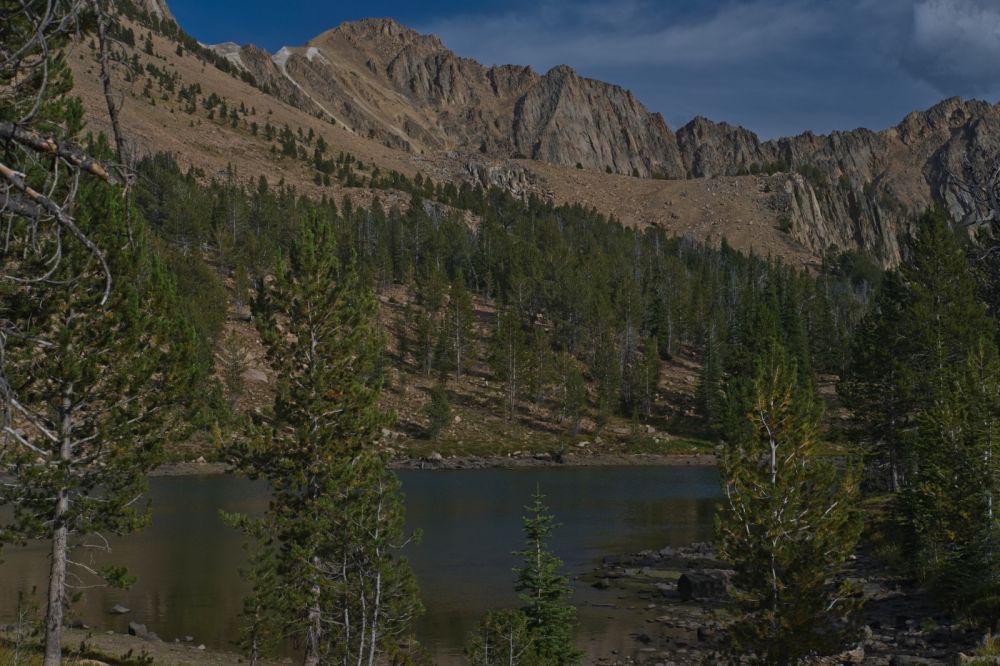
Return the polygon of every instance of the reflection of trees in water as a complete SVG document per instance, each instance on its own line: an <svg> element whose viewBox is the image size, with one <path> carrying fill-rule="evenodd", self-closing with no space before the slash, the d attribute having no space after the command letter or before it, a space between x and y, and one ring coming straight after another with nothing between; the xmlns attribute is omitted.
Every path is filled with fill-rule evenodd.
<svg viewBox="0 0 1000 666"><path fill-rule="evenodd" d="M411 525L424 528L424 542L406 552L418 576L427 613L418 626L418 635L432 646L452 646L459 652L480 613L491 607L518 605L512 589L514 559L509 553L519 545L522 508L538 483L549 496L560 527L552 545L573 575L590 569L599 557L710 539L716 500L707 497L717 487L714 469L590 469L576 468L521 471L402 472ZM115 542L109 561L122 562L141 579L131 591L90 590L77 608L79 617L96 628L124 631L129 618L143 622L168 641L188 634L209 645L226 649L236 632L244 587L237 572L244 560L241 534L224 526L216 513L220 507L252 512L267 503L264 488L232 477L153 479L154 526L122 542ZM588 605L607 601L603 594L582 583L575 586L581 621L580 646L604 653L635 647L627 635L642 623L624 611ZM44 584L47 574L46 544L33 544L26 549L8 548L0 572L0 624L13 618L17 585ZM111 616L106 612L117 602L134 610L128 617ZM435 664L465 663L435 655Z"/></svg>
<svg viewBox="0 0 1000 666"><path fill-rule="evenodd" d="M232 505L233 495L242 498L247 491L238 479L219 477L207 481L195 479L172 479L165 483L153 482L154 518L151 528L130 538L111 540L112 553L98 553L93 560L98 565L112 563L124 565L139 579L129 591L106 588L90 589L74 607L72 615L97 628L124 631L129 620L141 621L166 640L192 634L198 641L226 648L237 631L244 585L237 571L245 559L241 536L223 525L217 513L219 507ZM30 590L33 584L40 590L35 599L40 602L48 575L47 546L42 543L33 543L24 548L6 548L0 574L5 592L14 580L17 586L12 594L0 594L0 622L14 616L18 589ZM132 611L128 616L112 616L107 613L114 604L122 604ZM157 514L157 505L165 509Z"/></svg>

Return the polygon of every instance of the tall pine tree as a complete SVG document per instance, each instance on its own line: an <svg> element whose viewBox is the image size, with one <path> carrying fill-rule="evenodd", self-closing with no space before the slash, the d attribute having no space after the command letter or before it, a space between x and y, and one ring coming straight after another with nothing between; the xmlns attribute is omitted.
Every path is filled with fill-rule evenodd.
<svg viewBox="0 0 1000 666"><path fill-rule="evenodd" d="M524 532L526 541L525 548L515 554L522 558L523 565L515 570L517 577L516 589L521 593L522 611L528 619L528 626L533 634L533 649L540 663L558 666L578 663L581 654L573 645L573 636L576 624L576 610L569 602L571 591L567 578L560 572L562 561L548 550L548 542L555 526L553 517L544 503L544 496L536 492L526 509L527 513L523 520Z"/></svg>
<svg viewBox="0 0 1000 666"><path fill-rule="evenodd" d="M770 351L757 360L749 391L749 405L743 395L734 396L743 410L743 422L731 431L720 462L726 501L715 523L722 557L733 564L736 572L733 582L741 613L730 630L736 648L770 664L794 664L804 656L831 654L842 645L857 605L849 585L836 581L836 575L858 540L861 526L855 511L856 484L852 474L840 475L834 465L817 457L816 448L819 443L820 409L816 395L799 383L797 371L780 346L774 343Z"/></svg>
<svg viewBox="0 0 1000 666"><path fill-rule="evenodd" d="M268 552L256 564L271 564L268 575L257 580L257 600L270 611L255 616L280 623L279 634L295 638L304 648L304 663L375 663L398 654L420 609L413 576L399 552L408 539L404 533L404 512L397 481L374 446L388 417L378 406L381 378L377 372L383 343L377 317L377 303L370 288L362 283L353 264L339 265L331 224L322 215L310 214L303 218L286 263L281 265L273 282L265 285L255 306L259 330L279 379L272 417L232 448L234 465L251 476L268 480L272 494L267 514L260 524L236 516L233 521L267 537L258 546Z"/></svg>
<svg viewBox="0 0 1000 666"><path fill-rule="evenodd" d="M13 522L0 530L5 541L52 540L46 622L45 664L59 663L65 611L73 594L70 581L98 573L113 583L125 582L120 569L95 572L72 557L74 550L107 544L95 534L127 534L149 523L148 504L136 501L146 492L146 474L160 462L163 440L179 433L186 415L180 409L201 394L209 369L198 354L194 331L184 322L172 280L140 224L129 224L120 192L108 185L85 184L76 198L76 219L102 248L115 280L105 303L105 274L84 246L63 245L60 260L45 282L5 283L0 289L0 312L5 320L18 323L20 335L7 337L5 355L13 411L3 429L6 438L0 471L13 480L0 486L0 505L13 506ZM23 246L11 247L19 262L47 262L63 239L41 236Z"/></svg>

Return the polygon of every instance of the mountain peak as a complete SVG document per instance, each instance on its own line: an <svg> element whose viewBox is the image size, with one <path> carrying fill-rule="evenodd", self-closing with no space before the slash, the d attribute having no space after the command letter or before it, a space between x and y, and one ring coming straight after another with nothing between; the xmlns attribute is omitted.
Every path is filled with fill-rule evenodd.
<svg viewBox="0 0 1000 666"><path fill-rule="evenodd" d="M571 67L565 64L560 64L553 67L547 72L545 76L550 77L573 77L577 76L577 72Z"/></svg>
<svg viewBox="0 0 1000 666"><path fill-rule="evenodd" d="M141 9L160 20L164 20L172 22L177 22L169 8L166 0L135 0L135 4Z"/></svg>
<svg viewBox="0 0 1000 666"><path fill-rule="evenodd" d="M332 125L345 131L330 134L330 144L401 171L430 162L443 178L471 176L484 186L502 186L522 194L529 191L567 200L584 195L617 215L623 203L635 224L659 220L677 229L697 223L666 198L650 209L638 201L667 185L634 184L635 198L622 198L632 181L604 179L606 173L668 179L710 179L691 188L725 200L713 179L762 174L771 181L733 180L727 187L739 196L769 194L767 206L753 210L780 214L786 239L820 255L832 247L862 250L890 266L899 263L903 251L897 237L912 228L912 214L938 202L960 220L970 215L967 193L957 190L951 173L967 173L969 155L979 160L974 168L985 174L984 158L1000 152L1000 105L954 97L909 115L896 126L877 132L861 129L822 136L810 133L764 141L746 128L697 116L675 131L623 87L582 76L565 64L541 74L521 65L486 66L448 51L437 37L423 34L388 17L342 23L302 46L284 48L273 55L253 45L218 44L210 47L241 70L235 81L224 80L168 49L161 56L206 90L281 114L283 123L325 131ZM727 219L732 221L729 230L750 241L768 231L735 208L700 227L717 240ZM132 0L151 16L172 17L165 0ZM511 163L511 159L544 162L573 170L548 170ZM203 153L201 130L191 123L192 143ZM493 176L468 166L474 163L500 169ZM82 80L92 74L85 64L73 72ZM287 103L287 109L268 103L269 96ZM248 80L257 84L257 90L239 88ZM151 106L148 113L159 113L166 105ZM205 152L210 165L218 155ZM162 116L163 127L176 119Z"/></svg>
<svg viewBox="0 0 1000 666"><path fill-rule="evenodd" d="M437 50L445 50L442 42L435 35L424 35L392 18L386 17L346 22L312 40L310 44L331 37L340 37L363 49L388 50L398 50L410 44L419 43Z"/></svg>

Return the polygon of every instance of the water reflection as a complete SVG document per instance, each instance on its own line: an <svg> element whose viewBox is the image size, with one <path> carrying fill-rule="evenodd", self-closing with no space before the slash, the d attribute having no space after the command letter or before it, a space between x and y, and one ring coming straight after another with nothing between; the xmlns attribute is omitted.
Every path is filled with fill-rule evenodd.
<svg viewBox="0 0 1000 666"><path fill-rule="evenodd" d="M559 468L433 472L401 471L410 524L423 530L423 542L407 550L428 612L417 627L420 638L439 663L453 662L479 615L488 608L516 604L512 568L517 564L510 552L519 545L522 507L537 486L546 496L560 524L553 546L573 575L588 571L604 555L688 543L709 538L718 488L717 471L709 468ZM129 618L144 622L166 640L189 635L211 646L227 647L236 635L244 587L238 572L244 560L241 535L221 524L218 510L257 512L267 503L265 486L233 477L153 478L154 523L146 532L113 542L113 561L124 564L140 579L130 591L89 590L76 611L87 624L124 632ZM580 610L582 646L606 653L612 649L625 651L633 645L628 635L634 616L591 605L615 600L582 584L575 591ZM0 621L12 620L17 592L43 588L47 567L45 543L8 549L0 569ZM106 611L118 602L133 610L128 617L111 617Z"/></svg>

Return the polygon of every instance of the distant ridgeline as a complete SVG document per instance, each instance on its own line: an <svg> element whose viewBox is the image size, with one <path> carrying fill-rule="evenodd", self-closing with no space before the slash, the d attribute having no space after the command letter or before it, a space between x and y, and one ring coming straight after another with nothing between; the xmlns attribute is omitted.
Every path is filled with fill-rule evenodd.
<svg viewBox="0 0 1000 666"><path fill-rule="evenodd" d="M237 302L248 302L253 283L270 272L304 216L321 215L334 225L343 261L355 256L380 293L402 285L408 296L408 318L396 332L399 365L408 349L419 372L460 373L462 356L489 360L500 383L515 383L512 402L533 400L543 385L565 386L581 371L591 387L589 405L596 420L615 413L640 419L650 415L660 362L683 349L704 360L700 401L703 414L711 418L725 374L758 347L775 338L791 350L802 370L837 373L844 362L848 339L882 273L854 256L815 275L758 257L742 255L724 244L719 250L684 239L669 237L660 229L634 230L582 206L554 206L531 197L525 203L498 189L437 184L393 174L370 179L412 193L411 205L386 211L376 195L370 208L307 199L285 184L244 184L234 175L202 185L196 171L181 172L173 158L162 154L142 161L136 204L169 247L180 291L188 297L193 316L206 335L218 335L225 315L221 276L233 276ZM497 306L490 334L472 341L469 318L458 311L471 293Z"/></svg>
<svg viewBox="0 0 1000 666"><path fill-rule="evenodd" d="M266 93L270 92L261 87L250 73L235 66L221 54L203 45L181 28L169 15L161 17L154 14L150 10L131 0L113 0L121 15L155 31L178 43L179 47L196 54L223 72L240 79L246 83ZM117 41L132 47L136 46L134 31L124 26L113 16L109 33ZM151 47L146 51L152 51Z"/></svg>
<svg viewBox="0 0 1000 666"><path fill-rule="evenodd" d="M982 184L992 172L1000 108L977 100L947 99L925 111L911 113L896 126L879 131L860 129L820 136L810 133L764 141L747 129L698 117L674 131L623 88L579 76L567 67L557 67L543 75L515 64L488 68L451 52L433 35L422 35L391 20L371 20L345 24L312 39L307 46L270 53L252 45L203 45L179 28L161 0L115 0L120 12L111 31L122 46L111 53L132 65L134 79L160 83L161 103L178 96L187 114L194 116L198 94L211 116L242 130L262 120L253 111L277 99L314 119L407 155L438 155L460 170L470 153L485 160L525 159L619 175L683 180L759 174L785 176L775 187L789 195L780 213L782 231L817 257L832 246L862 251L890 268L904 260L901 239L915 230L914 221L926 207L941 205L955 221L975 222L982 212L963 187ZM208 88L208 79L187 81L179 92L164 77L177 76L178 59L187 53L264 94L229 101L224 116L215 107L228 103ZM283 136L273 151L310 159L312 147ZM150 34L135 36L135 24L166 37L170 49L155 53ZM283 128L275 126L266 138L274 140ZM583 133L593 139L583 145L575 139ZM328 171L315 175L323 185Z"/></svg>

